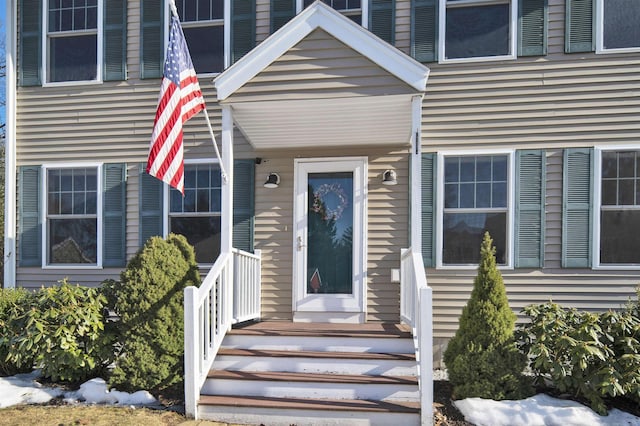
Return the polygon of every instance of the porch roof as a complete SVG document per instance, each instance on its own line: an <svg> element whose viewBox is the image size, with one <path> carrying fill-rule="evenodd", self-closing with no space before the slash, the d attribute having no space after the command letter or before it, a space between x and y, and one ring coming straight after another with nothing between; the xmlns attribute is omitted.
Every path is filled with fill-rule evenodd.
<svg viewBox="0 0 640 426"><path fill-rule="evenodd" d="M289 148L311 146L395 145L408 144L411 137L412 119L412 97L424 95L429 69L374 35L322 2L317 1L221 74L214 81L219 102L231 105L235 123L255 148Z"/></svg>

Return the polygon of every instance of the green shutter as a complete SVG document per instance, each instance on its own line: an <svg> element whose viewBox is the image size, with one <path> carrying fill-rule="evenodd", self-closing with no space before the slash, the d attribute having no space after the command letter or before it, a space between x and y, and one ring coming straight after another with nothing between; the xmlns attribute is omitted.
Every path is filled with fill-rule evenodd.
<svg viewBox="0 0 640 426"><path fill-rule="evenodd" d="M103 77L105 81L115 80L118 81L126 79L126 34L127 12L127 0L108 0L103 4L105 5L104 18L104 62Z"/></svg>
<svg viewBox="0 0 640 426"><path fill-rule="evenodd" d="M19 168L19 185L18 228L18 243L19 251L18 266L41 266L42 247L41 245L42 225L40 215L40 198L41 166L24 166Z"/></svg>
<svg viewBox="0 0 640 426"><path fill-rule="evenodd" d="M116 267L125 266L126 260L126 237L125 233L126 225L126 164L105 164L103 167L104 184L103 205L103 266L107 266Z"/></svg>
<svg viewBox="0 0 640 426"><path fill-rule="evenodd" d="M593 158L592 149L586 148L577 148L564 150L563 181L562 253L562 267L590 267L591 261L592 197L593 191L592 176Z"/></svg>
<svg viewBox="0 0 640 426"><path fill-rule="evenodd" d="M547 0L519 0L518 5L519 9L518 14L518 56L539 56L547 54L548 5Z"/></svg>
<svg viewBox="0 0 640 426"><path fill-rule="evenodd" d="M371 0L370 7L369 27L371 32L385 41L390 44L394 44L395 40L395 0Z"/></svg>
<svg viewBox="0 0 640 426"><path fill-rule="evenodd" d="M422 228L422 250L425 267L435 267L435 208L436 156L434 153L426 153L422 155L421 168L422 179L421 190L422 206L421 210Z"/></svg>
<svg viewBox="0 0 640 426"><path fill-rule="evenodd" d="M162 76L162 71L164 54L163 50L164 38L164 0L142 0L141 11L141 78L158 78Z"/></svg>
<svg viewBox="0 0 640 426"><path fill-rule="evenodd" d="M148 239L154 236L163 236L163 200L164 186L163 182L145 172L146 164L140 164L139 185L139 245L142 247Z"/></svg>
<svg viewBox="0 0 640 426"><path fill-rule="evenodd" d="M411 6L412 10L411 17L411 55L417 60L423 62L431 62L437 60L438 40L437 34L438 28L438 17L437 0L412 0Z"/></svg>
<svg viewBox="0 0 640 426"><path fill-rule="evenodd" d="M275 32L292 18L296 15L296 0L271 0L270 11L271 33Z"/></svg>
<svg viewBox="0 0 640 426"><path fill-rule="evenodd" d="M515 217L515 267L526 268L540 268L544 266L544 229L545 217L544 200L546 189L545 181L546 167L544 151L536 150L524 150L516 152L516 194Z"/></svg>
<svg viewBox="0 0 640 426"><path fill-rule="evenodd" d="M255 160L234 160L233 189L233 247L249 252L253 251L254 211L254 198Z"/></svg>
<svg viewBox="0 0 640 426"><path fill-rule="evenodd" d="M18 82L20 86L35 86L41 84L41 16L43 5L41 0L20 0L19 5L20 22L19 25L19 42L18 47L19 51L18 64Z"/></svg>
<svg viewBox="0 0 640 426"><path fill-rule="evenodd" d="M584 52L590 52L595 50L595 38L594 34L595 26L594 0L566 0L565 7L565 53Z"/></svg>
<svg viewBox="0 0 640 426"><path fill-rule="evenodd" d="M235 63L239 59L251 50L255 46L256 30L256 24L255 20L256 16L254 0L231 0L231 63Z"/></svg>

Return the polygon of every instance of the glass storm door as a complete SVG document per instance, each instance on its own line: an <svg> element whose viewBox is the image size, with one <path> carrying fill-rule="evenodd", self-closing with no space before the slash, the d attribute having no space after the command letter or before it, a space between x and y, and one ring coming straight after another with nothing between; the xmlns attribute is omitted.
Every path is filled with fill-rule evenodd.
<svg viewBox="0 0 640 426"><path fill-rule="evenodd" d="M302 321L333 321L364 322L364 279L365 238L364 229L366 198L366 161L360 158L348 159L300 160L296 161L296 186L294 260L294 319Z"/></svg>

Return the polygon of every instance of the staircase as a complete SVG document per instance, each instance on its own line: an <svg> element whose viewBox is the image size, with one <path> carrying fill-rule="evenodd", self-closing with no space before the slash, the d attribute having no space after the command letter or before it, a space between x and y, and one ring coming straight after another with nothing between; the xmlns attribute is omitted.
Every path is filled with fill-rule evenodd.
<svg viewBox="0 0 640 426"><path fill-rule="evenodd" d="M410 333L397 324L303 324L282 321L254 323L227 332L212 368L202 389L198 407L198 418L233 423L275 425L420 425L420 403L413 341Z"/></svg>

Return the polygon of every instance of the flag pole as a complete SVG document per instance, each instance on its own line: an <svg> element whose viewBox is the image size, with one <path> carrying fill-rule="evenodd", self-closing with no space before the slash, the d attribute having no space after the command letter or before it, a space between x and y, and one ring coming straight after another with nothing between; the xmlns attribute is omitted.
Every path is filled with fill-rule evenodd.
<svg viewBox="0 0 640 426"><path fill-rule="evenodd" d="M206 122L208 129L210 135L217 159L218 159L221 172L221 176L224 183L228 183L228 178L224 166L217 144L215 137L210 119L206 107L203 110ZM175 0L170 0L169 2L172 14L175 17L179 20L179 17L175 3Z"/></svg>

